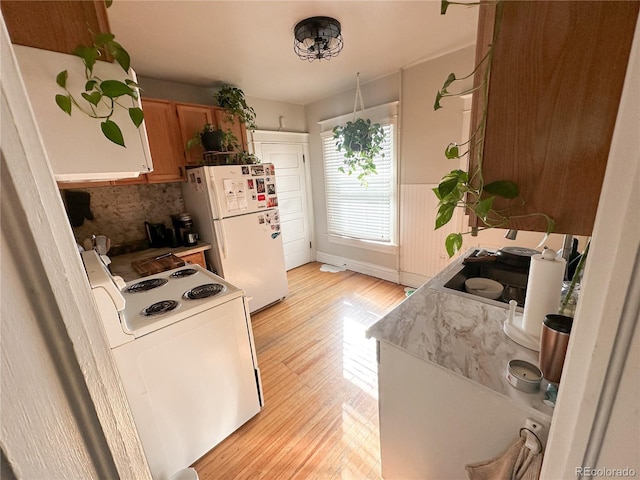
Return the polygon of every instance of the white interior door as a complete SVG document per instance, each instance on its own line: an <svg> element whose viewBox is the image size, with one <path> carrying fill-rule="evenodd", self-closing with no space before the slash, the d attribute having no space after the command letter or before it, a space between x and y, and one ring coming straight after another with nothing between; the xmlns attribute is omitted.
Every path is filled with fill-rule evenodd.
<svg viewBox="0 0 640 480"><path fill-rule="evenodd" d="M288 270L313 261L309 215L308 196L305 167L304 144L274 143L261 143L260 159L265 163L272 163L275 167L278 196L286 269Z"/></svg>

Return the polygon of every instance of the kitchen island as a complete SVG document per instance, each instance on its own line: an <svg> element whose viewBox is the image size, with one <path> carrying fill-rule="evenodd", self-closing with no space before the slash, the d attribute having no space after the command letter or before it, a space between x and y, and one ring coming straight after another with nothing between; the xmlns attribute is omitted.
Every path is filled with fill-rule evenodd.
<svg viewBox="0 0 640 480"><path fill-rule="evenodd" d="M212 248L210 243L198 241L196 245L192 246L169 247L151 248L111 257L111 262L110 266L111 272L115 275L121 276L126 282L140 278L142 276L136 272L132 266L132 262L144 259L158 257L170 253L182 259L187 263L194 263L199 264L204 268L206 268L203 252Z"/></svg>
<svg viewBox="0 0 640 480"><path fill-rule="evenodd" d="M498 456L518 439L520 429L528 418L543 425L545 437L550 426L553 409L543 403L545 385L536 393L525 393L512 387L506 378L508 360L519 359L538 365L538 354L515 343L504 334L502 328L508 313L507 305L442 288L443 282L461 268L465 255L417 290L396 308L367 330L367 336L377 338L379 350L379 388L382 471L384 479L466 478L465 465Z"/></svg>

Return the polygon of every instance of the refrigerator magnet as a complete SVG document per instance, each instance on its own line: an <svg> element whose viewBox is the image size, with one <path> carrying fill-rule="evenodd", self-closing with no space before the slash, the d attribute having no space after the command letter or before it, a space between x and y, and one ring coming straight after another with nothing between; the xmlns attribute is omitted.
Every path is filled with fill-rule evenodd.
<svg viewBox="0 0 640 480"><path fill-rule="evenodd" d="M249 175L250 173L249 167L247 166L242 166L241 172L242 170L242 175Z"/></svg>
<svg viewBox="0 0 640 480"><path fill-rule="evenodd" d="M263 194L259 194L257 197L258 201L261 202L265 201L266 200L266 196Z"/></svg>
<svg viewBox="0 0 640 480"><path fill-rule="evenodd" d="M248 179L247 182L247 188L251 190L254 189L254 180L252 179Z"/></svg>
<svg viewBox="0 0 640 480"><path fill-rule="evenodd" d="M256 181L256 189L258 193L264 193L265 191L265 186L264 179L262 178L257 178Z"/></svg>
<svg viewBox="0 0 640 480"><path fill-rule="evenodd" d="M275 195L276 191L275 190L275 184L269 183L268 182L267 187L268 194L273 195Z"/></svg>
<svg viewBox="0 0 640 480"><path fill-rule="evenodd" d="M251 175L254 176L264 176L264 166L262 165L253 165L255 166L251 166Z"/></svg>

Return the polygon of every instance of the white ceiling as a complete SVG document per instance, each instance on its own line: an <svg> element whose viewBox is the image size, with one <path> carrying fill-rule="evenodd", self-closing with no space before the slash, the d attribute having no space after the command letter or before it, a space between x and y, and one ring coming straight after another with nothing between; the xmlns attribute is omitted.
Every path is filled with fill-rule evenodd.
<svg viewBox="0 0 640 480"><path fill-rule="evenodd" d="M203 1L115 0L108 10L110 26L118 41L127 49L132 59L132 64L138 75L213 88L223 83L241 87L247 96L304 105L354 87L357 71L363 84L413 64L475 43L478 7L450 6L446 15L440 15L440 0L404 1L395 0L343 1L273 1L267 0ZM299 59L293 52L293 28L296 23L311 16L331 16L341 22L344 47L340 54L329 61L308 62Z"/></svg>

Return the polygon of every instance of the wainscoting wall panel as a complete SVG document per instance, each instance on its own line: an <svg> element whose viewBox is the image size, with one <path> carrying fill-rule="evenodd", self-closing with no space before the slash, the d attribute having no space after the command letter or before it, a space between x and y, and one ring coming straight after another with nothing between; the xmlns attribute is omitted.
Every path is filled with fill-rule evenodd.
<svg viewBox="0 0 640 480"><path fill-rule="evenodd" d="M434 276L448 265L450 261L445 248L445 238L451 233L459 231L463 216L460 212L456 212L451 222L438 230L434 230L438 201L432 190L437 184L403 184L400 189L400 279L402 284L413 286L418 286Z"/></svg>

